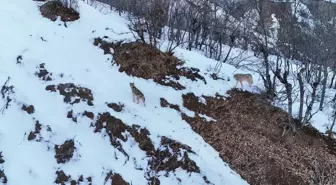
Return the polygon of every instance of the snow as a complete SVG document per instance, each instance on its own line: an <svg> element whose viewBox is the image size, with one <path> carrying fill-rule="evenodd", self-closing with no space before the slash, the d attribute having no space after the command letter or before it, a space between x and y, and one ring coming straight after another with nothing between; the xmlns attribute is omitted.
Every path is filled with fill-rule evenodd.
<svg viewBox="0 0 336 185"><path fill-rule="evenodd" d="M218 153L190 128L189 124L183 121L179 113L172 109L160 108L160 97L165 98L168 102L179 105L184 113L194 116L195 113L182 107L182 93L194 92L196 96L203 95L213 95L217 92L223 94L234 86L235 81L215 81L206 75L207 85L202 82L193 82L181 77L180 84L187 86L186 90L176 92L171 88L158 85L151 80L146 80L128 76L124 73L120 73L117 66L111 66L110 62L112 56L104 55L102 50L92 44L94 38L106 35L115 40L125 39L130 40L134 39L131 34L117 34L128 32L126 21L115 13L101 13L92 7L80 1L79 5L81 16L80 20L67 24L68 29L59 21L53 22L40 16L37 4L30 0L3 0L0 9L1 22L3 26L0 30L0 82L4 83L10 75L9 85L13 85L15 93L10 96L13 100L10 106L0 118L0 150L5 161L2 166L8 179L8 185L29 184L43 185L53 184L56 178L56 170L62 170L76 180L81 174L85 177L92 177L94 184L103 184L107 173L111 170L121 175L127 182L139 185L144 185L148 183L144 176L144 171L134 169L135 165L131 160L125 163L126 157L110 144L109 138L102 133L95 133L90 125L91 120L84 117L78 117L77 123L66 117L68 111L73 110L73 114L77 115L87 110L95 114L107 112L128 124L137 124L148 129L151 133L150 137L155 145L159 144L159 136L165 136L180 141L192 147L197 154L189 156L202 169L200 174L194 173L190 174L180 169L166 177L162 174L159 178L162 185L180 184L175 178L180 178L185 185L206 184L202 178L205 174L209 181L217 185L233 184L238 185L247 183L220 158ZM91 89L94 96L94 106L90 107L84 102L72 105L63 103L63 97L56 93L45 91L45 86L70 82ZM208 65L213 65L215 61L207 58L200 54L178 48L175 54L186 61L186 65L199 68L204 74ZM74 139L77 150L72 160L64 164L57 164L55 157L54 146L62 144L66 139ZM125 150L140 166L146 168L147 160L145 152L140 149L131 137L127 142L122 143ZM129 82L133 82L146 96L146 107L133 103ZM33 130L37 119L42 125L41 134L43 138L42 142L27 141L27 135ZM34 75L40 63L45 63L46 68L52 75L53 80L46 82L39 79ZM117 113L107 107L105 102L120 102L125 104L125 111ZM23 104L34 105L35 111L31 116L20 109ZM225 65L225 73L220 75L229 76L238 71L233 66ZM22 65L15 64L17 55L23 55ZM53 131L47 131L48 125ZM1 98L1 105L6 103ZM116 152L118 159L113 158Z"/></svg>
<svg viewBox="0 0 336 185"><path fill-rule="evenodd" d="M126 157L110 144L109 138L103 133L94 133L94 128L90 127L92 120L78 116L77 123L66 117L68 111L73 110L74 115L82 114L85 110L95 114L107 112L129 125L136 124L147 128L151 133L150 138L155 146L159 146L159 136L165 136L174 139L192 147L197 155L190 154L190 158L201 168L201 174L189 173L179 168L174 174L170 173L168 177L163 174L159 174L159 178L162 185L169 185L180 184L176 178L181 178L184 185L206 184L202 178L205 174L209 181L217 185L233 184L238 185L248 183L229 167L227 163L220 158L218 152L205 142L201 136L192 131L189 124L182 120L180 113L172 109L160 107L160 98L166 99L169 103L179 105L183 113L193 117L196 113L187 109L182 106L182 94L192 92L197 96L207 95L212 97L217 93L226 96L226 92L234 87L236 83L232 77L234 73L251 73L254 80L254 87L250 88L245 85L242 90L254 91L262 88L262 82L257 74L248 70L238 69L232 65L223 64L222 70L219 76L230 81L212 80L209 76L209 70L215 66L216 61L206 57L199 51L188 51L182 48L176 48L174 55L184 61L186 66L198 68L206 79L207 85L200 81L194 82L182 77L179 82L187 88L181 91L176 91L172 88L159 85L150 80L139 79L119 72L117 66L111 66L112 55L104 55L102 50L92 44L95 37L107 36L113 40L133 40L133 36L128 32L127 21L116 13L109 11L107 6L97 3L90 6L80 1L79 5L81 18L73 23L68 23L66 28L61 21L52 22L40 15L37 3L30 0L3 0L0 9L0 19L3 26L0 30L0 83L4 83L10 75L9 85L13 85L15 93L10 96L13 100L10 107L0 116L0 150L5 161L0 168L5 170L9 185L26 184L46 185L53 184L56 178L56 170L62 170L76 180L80 175L93 178L93 184L103 184L107 173L111 171L118 173L128 182L138 185L146 185L147 181L144 177L145 171L134 169L139 166L145 169L147 165L146 153L139 148L137 142L131 137L126 142L122 142L123 147L130 156L130 160L125 163ZM44 90L47 85L55 85L61 83L73 83L92 90L94 98L94 106L89 106L83 102L74 105L64 104L62 95ZM59 145L68 139L74 139L77 150L72 160L64 164L57 164L53 145ZM322 132L326 132L326 128L330 123L330 115L333 110L327 107L323 112L319 111L313 116L312 125ZM240 49L234 48L229 59L238 59L244 65L251 63L257 68L260 59L255 57L252 52L244 52ZM132 102L132 95L129 85L132 81L143 92L146 98L146 106ZM42 125L42 142L27 141L27 136L33 129L37 119ZM46 68L52 75L53 80L47 82L39 80L34 74L41 63L45 63ZM126 109L122 112L115 112L106 106L106 102L122 102ZM20 109L23 104L34 105L35 111L31 116ZM16 64L17 55L23 55L22 65ZM272 17L274 31L278 28L276 17ZM217 121L205 115L197 115L211 121ZM293 106L293 112L297 112L298 107L296 102ZM200 97L199 101L206 104L205 100ZM1 106L5 104L4 100L0 99ZM225 46L222 53L229 49ZM328 98L335 92L330 91ZM52 132L47 131L48 127L52 128ZM274 60L275 56L270 56L270 60ZM118 160L113 156L117 154ZM164 49L166 43L162 43Z"/></svg>

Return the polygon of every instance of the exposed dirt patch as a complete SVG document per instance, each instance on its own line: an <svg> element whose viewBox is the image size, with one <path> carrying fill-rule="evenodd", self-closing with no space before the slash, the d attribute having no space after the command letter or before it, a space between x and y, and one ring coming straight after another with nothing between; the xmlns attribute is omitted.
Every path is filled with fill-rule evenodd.
<svg viewBox="0 0 336 185"><path fill-rule="evenodd" d="M123 108L124 108L124 104L121 104L119 101L117 105L117 103L108 103L107 106L117 112L122 112Z"/></svg>
<svg viewBox="0 0 336 185"><path fill-rule="evenodd" d="M38 142L40 142L42 138L40 135L41 129L42 131L42 125L38 122L40 121L36 121L35 125L35 129L34 132L32 131L29 133L28 138L29 141L34 140Z"/></svg>
<svg viewBox="0 0 336 185"><path fill-rule="evenodd" d="M110 178L112 182L111 181L111 185L130 185L129 183L124 180L120 174L116 173L115 174L111 172L109 172L106 177L105 180L105 185L106 183Z"/></svg>
<svg viewBox="0 0 336 185"><path fill-rule="evenodd" d="M189 146L183 144L177 141L168 138L163 136L162 138L161 136L161 147L156 150L156 156L151 159L150 163L151 169L152 169L156 172L163 171L170 172L174 172L177 168L181 168L187 171L187 172L191 172L200 173L200 169L199 168L194 161L189 158L188 153L194 153Z"/></svg>
<svg viewBox="0 0 336 185"><path fill-rule="evenodd" d="M92 121L94 118L94 113L93 112L85 111L84 111L83 115L91 119Z"/></svg>
<svg viewBox="0 0 336 185"><path fill-rule="evenodd" d="M22 105L22 110L27 112L28 114L32 114L36 111L35 110L33 105L26 106L28 105Z"/></svg>
<svg viewBox="0 0 336 185"><path fill-rule="evenodd" d="M55 182L57 184L66 185L70 184L71 185L81 185L83 184L88 185L92 185L92 179L91 177L85 178L81 174L77 180L75 180L70 176L72 175L66 175L64 171L62 169L61 171L57 171L56 174L57 176Z"/></svg>
<svg viewBox="0 0 336 185"><path fill-rule="evenodd" d="M69 161L73 156L74 152L76 148L73 140L67 140L61 145L55 145L54 150L55 148L55 157L57 161L57 163L65 163Z"/></svg>
<svg viewBox="0 0 336 185"><path fill-rule="evenodd" d="M172 172L179 168L183 169L188 172L192 172L201 173L199 168L194 161L189 158L189 153L196 154L192 151L191 147L174 140L168 138L163 136L161 138L161 144L159 148L155 148L150 138L149 139L150 132L146 128L142 128L138 125L134 125L130 126L106 112L98 115L98 119L94 126L95 126L95 132L100 132L105 129L110 139L111 144L127 157L127 161L129 158L129 156L123 148L121 141L125 143L128 139L128 137L133 137L138 144L140 149L146 152L147 156L150 158L148 163L149 169L146 174L148 178L153 180L152 184L156 184L160 182L155 180L155 177L151 176L152 172L156 173L162 171L167 173ZM131 136L124 135L127 131Z"/></svg>
<svg viewBox="0 0 336 185"><path fill-rule="evenodd" d="M230 81L229 79L225 80L224 78L220 77L215 73L211 73L210 76L212 79L217 80Z"/></svg>
<svg viewBox="0 0 336 185"><path fill-rule="evenodd" d="M45 138L43 138L41 133L42 133L43 130L43 135L44 137L48 137L47 140L51 138L53 134L52 130L49 125L45 125L41 124L38 120L35 122L35 126L34 131L32 131L29 133L27 138L29 142L30 141L40 142L44 141Z"/></svg>
<svg viewBox="0 0 336 185"><path fill-rule="evenodd" d="M162 98L160 98L160 103L161 107L167 107L177 110L179 113L181 111L178 105L172 104L169 103L166 99Z"/></svg>
<svg viewBox="0 0 336 185"><path fill-rule="evenodd" d="M71 83L64 83L66 84L50 85L46 86L46 90L48 91L55 92L58 90L60 95L64 96L64 102L72 105L80 102L81 101L88 102L86 103L90 106L93 106L93 102L94 98L93 99L92 91L89 89L84 87L76 86L75 84Z"/></svg>
<svg viewBox="0 0 336 185"><path fill-rule="evenodd" d="M64 185L69 181L71 176L70 175L66 175L63 170L59 171L56 171L57 179L56 177L55 183L58 184Z"/></svg>
<svg viewBox="0 0 336 185"><path fill-rule="evenodd" d="M148 182L148 185L160 185L160 180L159 179L155 177L151 177Z"/></svg>
<svg viewBox="0 0 336 185"><path fill-rule="evenodd" d="M127 139L123 134L126 131L127 127L121 120L114 117L115 116L109 115L111 114L107 112L105 113L99 114L96 122L94 125L95 129L94 132L101 132L104 128L110 139L111 145L113 146L126 156L127 160L128 162L129 156L123 148L121 143L120 140L126 143Z"/></svg>
<svg viewBox="0 0 336 185"><path fill-rule="evenodd" d="M49 1L43 4L40 8L41 13L43 17L47 18L53 21L56 21L58 16L61 17L61 21L66 22L78 20L80 17L79 13L73 9L72 8L68 8L64 6L63 5L60 1L54 0L53 1Z"/></svg>
<svg viewBox="0 0 336 185"><path fill-rule="evenodd" d="M48 73L50 72L45 68L45 63L43 63L38 66L38 71L36 72L35 73L36 76L40 79L44 81L52 81L52 73Z"/></svg>
<svg viewBox="0 0 336 185"><path fill-rule="evenodd" d="M191 93L183 96L184 106L193 111L207 115L217 120L216 124L208 124L199 117L192 118L182 113L182 118L191 125L193 130L201 135L205 141L214 147L220 154L224 161L228 162L241 176L251 184L279 184L283 185L312 184L332 184L336 179L336 163L335 148L330 147L332 142L335 147L335 141L326 140L325 137L312 128L305 128L298 131L300 136L290 133L281 138L283 130L283 124L287 119L287 113L279 108L274 107L262 96L236 90L228 91L230 98L225 99L218 95L215 97L210 97L202 96L206 101L206 105L200 102L198 97Z"/></svg>
<svg viewBox="0 0 336 185"><path fill-rule="evenodd" d="M178 82L181 76L185 77L193 81L202 80L206 84L205 78L199 74L199 70L195 68L182 67L184 63L169 53L162 52L156 48L147 44L137 42L123 43L120 42L115 44L113 43L109 43L100 38L96 38L94 41L94 45L98 46L104 50L104 54L112 54L116 63L116 64L120 66L119 71L124 72L128 75L146 79L152 79L159 84L172 87L177 90L182 90L186 88Z"/></svg>
<svg viewBox="0 0 336 185"><path fill-rule="evenodd" d="M310 126L306 126L308 127L304 127L303 130L309 135L313 137L308 141L312 146L314 143L314 139L316 138L322 140L326 143L327 148L329 149L330 153L334 154L336 157L336 143L335 139L332 138L327 136L323 135L320 133L314 128Z"/></svg>
<svg viewBox="0 0 336 185"><path fill-rule="evenodd" d="M149 156L151 156L155 155L155 149L153 144L150 138L149 137L150 133L146 128L142 128L138 125L132 125L132 127L130 128L128 128L128 130L133 138L137 141L141 150L146 151L146 154Z"/></svg>
<svg viewBox="0 0 336 185"><path fill-rule="evenodd" d="M8 181L3 168L3 163L6 161L3 159L2 152L0 152L0 182L5 183L5 185Z"/></svg>
<svg viewBox="0 0 336 185"><path fill-rule="evenodd" d="M72 122L73 120L76 124L77 122L77 118L75 115L74 117L73 110L69 111L68 110L67 117L68 118L72 119Z"/></svg>

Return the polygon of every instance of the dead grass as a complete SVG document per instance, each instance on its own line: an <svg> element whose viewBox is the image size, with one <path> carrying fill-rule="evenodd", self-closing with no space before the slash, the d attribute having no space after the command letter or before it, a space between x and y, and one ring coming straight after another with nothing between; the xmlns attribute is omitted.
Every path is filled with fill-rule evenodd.
<svg viewBox="0 0 336 185"><path fill-rule="evenodd" d="M132 136L137 143L140 149L146 152L147 157L149 157L148 164L148 171L146 171L146 178L148 178L150 184L159 184L159 179L151 174L156 174L159 172L164 172L168 175L169 172L174 172L176 169L181 168L187 172L191 172L200 173L200 169L193 160L189 158L189 154L195 154L191 147L179 142L163 136L162 135L161 140L160 147L156 148L153 144L150 138L150 132L146 128L142 128L138 125L134 125L130 126L122 122L122 120L118 119L106 112L98 115L96 123L93 125L95 128L95 132L100 132L104 129L106 130L106 134L109 136L112 147L113 146L117 149L124 154L127 159L125 163L129 161L129 156L123 148L122 142L126 142ZM124 134L128 131L129 135ZM111 175L107 177L110 178Z"/></svg>
<svg viewBox="0 0 336 185"><path fill-rule="evenodd" d="M74 152L76 148L73 140L67 140L61 145L55 145L54 150L55 148L55 157L57 161L57 163L65 163L69 161L73 156Z"/></svg>
<svg viewBox="0 0 336 185"><path fill-rule="evenodd" d="M110 178L112 182L111 181L111 185L131 185L123 179L121 175L117 173L109 172L106 177L105 180L105 185L106 183Z"/></svg>
<svg viewBox="0 0 336 185"><path fill-rule="evenodd" d="M6 177L5 172L2 168L0 171L0 182L5 183L3 184L7 184L8 180L7 179L7 175ZM3 158L2 153L1 151L0 154L0 165L2 165L5 161Z"/></svg>
<svg viewBox="0 0 336 185"><path fill-rule="evenodd" d="M35 109L33 105L22 105L22 108L21 109L29 114L33 114L35 111Z"/></svg>
<svg viewBox="0 0 336 185"><path fill-rule="evenodd" d="M29 133L28 138L29 141L34 140L38 142L39 142L43 139L42 138L40 135L41 129L42 131L42 125L38 122L40 121L36 121L35 126L35 128L34 132L32 131Z"/></svg>
<svg viewBox="0 0 336 185"><path fill-rule="evenodd" d="M181 111L178 105L172 104L171 104L165 99L164 98L160 98L160 103L161 107L168 107L174 109L179 112Z"/></svg>
<svg viewBox="0 0 336 185"><path fill-rule="evenodd" d="M82 101L87 102L87 103L89 106L93 106L93 100L94 100L92 92L90 89L83 87L81 87L72 83L65 83L63 84L61 83L57 85L49 85L44 88L48 91L55 92L57 92L58 89L60 95L64 96L64 102L72 105L78 103Z"/></svg>
<svg viewBox="0 0 336 185"><path fill-rule="evenodd" d="M45 67L45 63L41 63L37 68L38 70L39 71L35 72L35 75L40 79L44 81L51 81L54 80L50 77L52 77L52 73L49 72Z"/></svg>
<svg viewBox="0 0 336 185"><path fill-rule="evenodd" d="M125 106L125 105L119 102L117 103L107 103L107 106L117 112L122 112Z"/></svg>
<svg viewBox="0 0 336 185"><path fill-rule="evenodd" d="M68 111L67 116L67 118L72 119L73 122L77 123L77 117L73 115L73 110L69 110L71 111Z"/></svg>
<svg viewBox="0 0 336 185"><path fill-rule="evenodd" d="M290 133L286 135L282 139L282 123L286 122L287 118L287 113L280 109L272 106L264 97L246 92L232 90L229 92L230 98L225 99L218 95L215 97L202 97L206 99L206 105L198 102L198 98L194 94L190 93L183 96L184 106L193 111L205 114L219 121L210 124L200 117L196 116L192 118L182 113L182 117L191 125L192 129L198 133L211 145L219 152L224 161L228 162L239 174L251 184L277 184L286 185L309 184L333 184L336 180L336 168L335 141L319 133L313 128L307 127L301 130L298 130L298 134Z"/></svg>
<svg viewBox="0 0 336 185"><path fill-rule="evenodd" d="M80 17L79 13L73 9L71 8L64 7L61 2L57 0L52 0L54 1L49 1L45 3L40 7L41 15L46 18L50 19L52 21L56 21L58 16L61 17L61 21L66 22L78 20Z"/></svg>
<svg viewBox="0 0 336 185"><path fill-rule="evenodd" d="M169 86L177 90L182 90L186 88L178 82L181 76L185 77L193 81L200 80L206 84L205 78L199 74L199 70L195 68L191 68L183 67L183 62L178 59L170 53L162 52L156 48L150 45L138 42L122 43L111 43L107 42L100 38L95 38L94 44L104 50L104 54L112 54L114 58L116 64L120 66L119 71L124 72L128 75L146 79L152 79L156 82L162 85Z"/></svg>
<svg viewBox="0 0 336 185"><path fill-rule="evenodd" d="M62 170L58 171L56 171L56 178L55 183L57 184L66 185L70 184L68 185L92 185L92 178L90 177L84 178L83 175L80 175L76 181L74 178L70 176L72 175L68 175Z"/></svg>
<svg viewBox="0 0 336 185"><path fill-rule="evenodd" d="M87 117L92 120L94 119L94 113L89 111L84 111L84 113L82 115Z"/></svg>

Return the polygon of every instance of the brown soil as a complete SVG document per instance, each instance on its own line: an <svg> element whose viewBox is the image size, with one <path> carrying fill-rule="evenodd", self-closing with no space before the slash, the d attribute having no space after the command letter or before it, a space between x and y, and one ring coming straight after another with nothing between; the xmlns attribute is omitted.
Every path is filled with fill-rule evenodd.
<svg viewBox="0 0 336 185"><path fill-rule="evenodd" d="M161 107L167 107L177 110L179 113L181 111L178 105L172 104L169 103L166 99L162 98L160 98L160 103Z"/></svg>
<svg viewBox="0 0 336 185"><path fill-rule="evenodd" d="M23 105L22 108L22 110L27 112L28 114L32 114L36 111L35 110L33 105L26 106L28 105Z"/></svg>
<svg viewBox="0 0 336 185"><path fill-rule="evenodd" d="M67 118L73 119L71 120L76 123L77 123L77 118L75 115L74 117L73 110L70 111L69 110L67 114Z"/></svg>
<svg viewBox="0 0 336 185"><path fill-rule="evenodd" d="M151 168L147 171L146 176L149 180L149 184L159 184L159 180L152 176L151 177L152 171L156 173L162 171L167 172L165 173L174 172L178 168L183 169L188 172L192 172L201 173L199 168L194 161L189 158L189 153L195 154L190 147L177 141L168 138L163 136L161 138L161 147L156 149L153 144L149 137L150 133L146 128L142 128L138 125L134 125L130 126L122 122L122 120L118 119L106 112L98 115L97 121L94 126L95 126L95 132L100 132L104 127L109 137L111 144L126 156L127 160L125 163L129 160L129 155L125 151L122 146L121 141L125 142L128 140L128 136L122 135L127 131L131 135L138 144L140 149L146 152L147 156L150 157L148 166Z"/></svg>
<svg viewBox="0 0 336 185"><path fill-rule="evenodd" d="M61 18L61 21L66 22L78 20L80 17L79 13L74 10L75 9L70 8L70 9L63 6L61 2L56 0L52 0L54 1L49 1L43 4L40 8L41 13L43 17L47 18L53 21L56 21L58 16L62 17Z"/></svg>
<svg viewBox="0 0 336 185"><path fill-rule="evenodd" d="M183 76L193 81L202 80L206 84L205 78L199 74L199 70L195 68L191 68L183 67L183 62L170 54L172 53L165 53L150 45L138 42L122 43L109 43L100 38L95 38L94 44L104 50L104 54L112 54L116 63L116 64L120 66L119 71L124 72L128 75L146 79L153 79L157 83L163 85L172 87L177 90L182 90L186 88L177 81ZM114 53L111 53L111 49L113 49Z"/></svg>
<svg viewBox="0 0 336 185"><path fill-rule="evenodd" d="M3 169L0 169L0 182L4 183L5 185L8 181L7 178ZM2 153L1 151L0 154L0 165L2 165L5 161L3 158Z"/></svg>
<svg viewBox="0 0 336 185"><path fill-rule="evenodd" d="M110 178L112 180L111 185L131 185L125 181L120 174L116 173L115 174L111 172L109 172L106 177L105 180L105 185L106 183Z"/></svg>
<svg viewBox="0 0 336 185"><path fill-rule="evenodd" d="M55 181L56 185L57 184L65 185L66 183L67 182L68 182L71 176L70 175L66 175L62 169L61 171L57 171L56 173L57 177Z"/></svg>
<svg viewBox="0 0 336 185"><path fill-rule="evenodd" d="M127 141L127 138L122 135L126 131L127 127L121 120L114 117L115 116L109 115L111 114L107 112L105 113L99 114L96 122L94 126L95 128L94 132L100 132L105 128L108 135L110 139L111 145L115 147L117 149L122 153L124 154L128 161L129 156L124 150L120 141ZM125 163L127 162L126 160Z"/></svg>
<svg viewBox="0 0 336 185"><path fill-rule="evenodd" d="M124 108L124 104L121 104L119 101L117 105L117 103L108 103L107 106L117 112L122 112L123 108Z"/></svg>
<svg viewBox="0 0 336 185"><path fill-rule="evenodd" d="M91 119L92 121L94 118L94 113L93 112L85 111L84 111L83 115Z"/></svg>
<svg viewBox="0 0 336 185"><path fill-rule="evenodd" d="M90 177L84 179L83 175L80 175L78 179L79 180L76 180L72 179L71 175L66 175L64 171L62 169L61 171L57 171L56 174L57 176L55 182L56 184L67 185L67 184L74 185L80 185L84 184L88 185L92 185L92 178Z"/></svg>
<svg viewBox="0 0 336 185"><path fill-rule="evenodd" d="M214 80L217 80L230 81L229 79L225 79L221 77L219 77L216 73L212 73L211 75L210 73L210 77Z"/></svg>
<svg viewBox="0 0 336 185"><path fill-rule="evenodd" d="M47 69L45 67L45 63L43 63L39 65L38 70L39 71L35 72L35 75L39 78L44 81L50 81L52 80L51 75L52 77L52 73L49 73Z"/></svg>
<svg viewBox="0 0 336 185"><path fill-rule="evenodd" d="M35 129L34 132L32 131L29 133L28 138L29 141L34 140L38 142L40 142L42 138L40 135L40 134L42 127L42 125L38 122L40 121L36 121L35 125Z"/></svg>
<svg viewBox="0 0 336 185"><path fill-rule="evenodd" d="M230 98L225 99L218 95L215 97L209 97L203 96L206 100L206 105L198 102L198 97L191 93L183 95L184 106L193 111L207 115L218 121L210 123L198 116L192 118L182 113L182 118L191 125L193 130L201 135L205 141L214 147L220 154L223 160L230 164L232 168L236 171L249 183L253 185L266 184L290 185L319 184L333 184L336 180L336 141L319 133L316 129L309 127L297 130L297 133L291 132L282 137L283 125L287 119L287 113L282 110L271 105L263 96L235 90L229 92Z"/></svg>
<svg viewBox="0 0 336 185"><path fill-rule="evenodd" d="M187 171L187 172L191 172L200 173L200 169L199 168L194 161L189 158L188 153L194 153L189 146L183 144L177 141L168 138L163 136L162 138L161 136L161 147L156 150L156 156L150 161L150 165L156 172L163 171L169 172L170 171L174 171L178 168L181 168Z"/></svg>
<svg viewBox="0 0 336 185"><path fill-rule="evenodd" d="M73 140L67 140L61 145L55 145L54 150L55 148L55 157L57 161L57 163L65 163L69 161L73 156L73 154L76 148Z"/></svg>
<svg viewBox="0 0 336 185"><path fill-rule="evenodd" d="M155 177L151 177L148 182L148 185L160 185L160 183L159 179Z"/></svg>
<svg viewBox="0 0 336 185"><path fill-rule="evenodd" d="M64 83L66 84L50 85L46 86L46 90L48 91L55 92L58 90L60 95L64 96L64 101L65 103L69 103L72 105L80 102L81 101L88 102L86 103L90 106L93 106L93 101L94 99L91 90L87 88L78 86L72 83Z"/></svg>

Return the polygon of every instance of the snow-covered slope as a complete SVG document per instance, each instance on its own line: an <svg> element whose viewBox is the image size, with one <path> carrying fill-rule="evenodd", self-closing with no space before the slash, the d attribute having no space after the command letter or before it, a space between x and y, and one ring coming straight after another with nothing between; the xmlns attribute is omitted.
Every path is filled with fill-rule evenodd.
<svg viewBox="0 0 336 185"><path fill-rule="evenodd" d="M10 78L5 87L13 86L13 93L3 91L5 96L1 100L1 105L5 105L8 98L12 99L9 106L0 116L0 149L4 161L0 165L7 179L8 185L46 185L53 184L61 170L73 180L77 180L81 175L85 178L81 184L89 184L89 176L92 180L92 184L99 185L104 184L105 180L111 181L107 173L120 174L125 181L134 185L144 185L148 183L146 172L149 159L144 151L139 148L138 143L127 131L123 133L128 139L115 141L121 143L123 149L129 155L129 159L110 143L110 139L104 129L100 132L95 132L94 126L100 114L108 112L129 126L135 124L148 129L155 148L159 148L161 135L178 141L191 147L196 154L190 153L189 156L200 169L200 173L191 173L180 168L166 176L163 172L154 175L161 181L161 185L169 185L180 184L187 185L206 184L203 175L212 183L218 185L231 185L248 184L221 159L216 151L194 132L175 110L160 107L160 97L164 98L171 103L182 105L182 93L193 92L197 95L213 95L217 92L223 94L234 86L235 82L214 81L206 75L207 85L201 82L194 82L181 78L180 83L188 88L178 92L171 88L158 85L151 80L138 79L119 72L117 66L111 66L112 56L103 54L102 50L92 44L94 38L106 35L116 40L125 39L133 40L131 34L116 34L127 31L126 21L115 14L104 15L93 8L80 2L81 19L65 26L59 21L53 22L41 16L37 4L31 0L2 0L0 8L0 82L4 84L9 76ZM65 103L64 98L59 92L52 92L49 85L56 85L68 83L91 89L93 98L93 107L82 101L73 104ZM196 66L204 73L214 61L194 52L189 52L178 48L176 52L177 56L186 61L187 66ZM74 140L75 151L69 162L61 163L57 162L54 149L55 145L61 145L67 140ZM134 81L136 85L146 95L146 106L132 102L132 95L129 83ZM51 80L41 80L36 74L43 63L45 68L51 73ZM106 102L120 102L124 104L124 112L115 112L107 106ZM232 76L236 69L232 66L226 65L224 77ZM91 112L95 115L93 120L81 115L86 111ZM192 117L195 113L187 110L181 110ZM29 105L33 105L34 111L29 115L30 109ZM24 106L28 107L27 111L21 110ZM5 177L0 175L4 182ZM66 184L71 184L69 179ZM112 28L113 32L106 28ZM70 117L76 117L75 121Z"/></svg>

